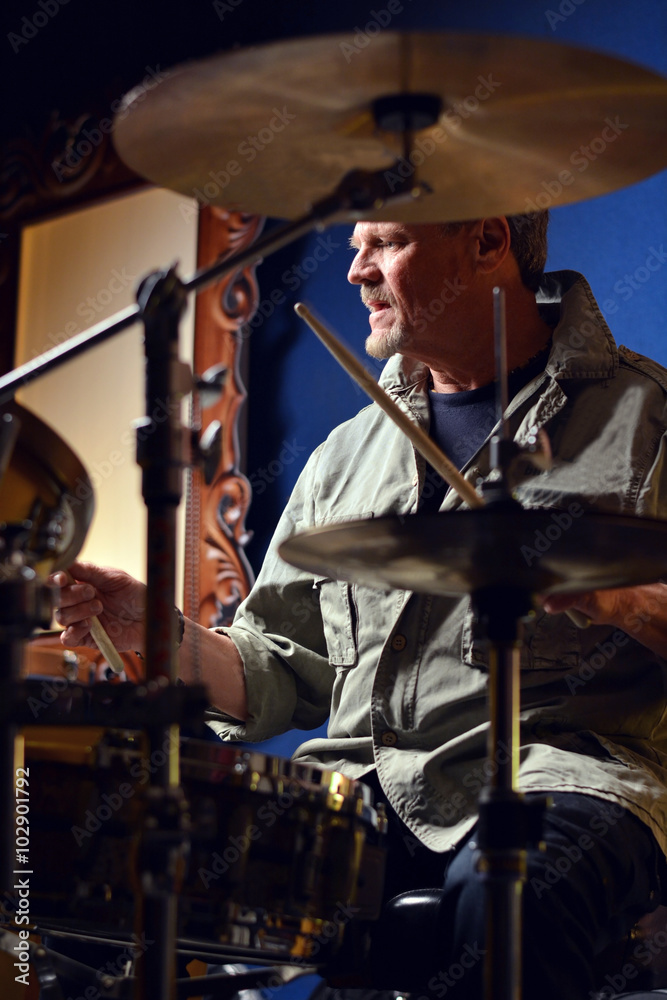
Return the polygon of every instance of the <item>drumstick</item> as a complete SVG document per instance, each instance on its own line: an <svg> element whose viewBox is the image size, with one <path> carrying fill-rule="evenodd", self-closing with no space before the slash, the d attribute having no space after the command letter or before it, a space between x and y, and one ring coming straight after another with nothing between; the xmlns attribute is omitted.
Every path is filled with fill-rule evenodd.
<svg viewBox="0 0 667 1000"><path fill-rule="evenodd" d="M321 322L314 317L303 303L297 303L294 308L296 313L307 323L342 366L380 407L388 414L411 441L420 453L471 508L480 508L485 505L484 501L476 492L472 486L461 474L442 451L420 427L412 422L377 383L360 362ZM564 612L578 628L587 628L591 620L575 609L568 609Z"/></svg>
<svg viewBox="0 0 667 1000"><path fill-rule="evenodd" d="M296 312L311 328L348 373L402 430L425 459L471 508L480 508L484 506L484 501L448 458L423 429L416 424L405 414L367 371L360 361L318 320L314 317L303 303L297 303L294 308Z"/></svg>
<svg viewBox="0 0 667 1000"><path fill-rule="evenodd" d="M102 625L98 617L94 615L90 617L90 632L93 639L98 648L105 658L109 666L115 674L119 675L124 672L125 666L120 656L108 634ZM69 584L75 584L77 582L68 570L63 570Z"/></svg>

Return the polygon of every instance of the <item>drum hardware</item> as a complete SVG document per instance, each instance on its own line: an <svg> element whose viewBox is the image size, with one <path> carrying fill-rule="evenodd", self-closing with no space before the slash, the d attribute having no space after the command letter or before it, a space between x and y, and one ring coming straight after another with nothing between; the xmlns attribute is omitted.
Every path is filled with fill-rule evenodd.
<svg viewBox="0 0 667 1000"><path fill-rule="evenodd" d="M284 559L302 569L384 590L397 589L444 595L468 593L489 645L489 698L492 722L489 737L489 759L496 761L488 789L480 802L481 870L489 888L490 924L485 968L495 968L485 996L514 1000L519 966L516 942L519 916L517 887L524 875L523 837L527 831L535 837L535 822L522 815L522 797L514 791L518 754L519 657L522 619L531 611L533 594L574 593L608 587L632 586L657 581L664 575L667 522L611 515L585 515L570 519L567 528L555 533L554 510L524 510L520 506L488 503L482 510L383 517L308 530L285 541L279 550ZM537 532L555 539L542 554L533 547ZM497 746L512 747L512 754L494 753ZM498 803L497 815L493 809L494 798ZM529 561L521 552L531 552Z"/></svg>
<svg viewBox="0 0 667 1000"><path fill-rule="evenodd" d="M15 958L19 946L37 973L41 997L45 1000L65 1000L59 985L60 976L81 985L82 989L93 987L101 1000L130 1000L135 995L136 979L132 974L116 975L109 973L102 975L95 969L34 941L21 939L13 932L0 929L0 949ZM177 978L174 982L176 997L180 999L199 995L205 990L207 995L229 1000L240 991L270 986L276 988L317 972L316 967L281 965L244 971L232 971L200 977Z"/></svg>
<svg viewBox="0 0 667 1000"><path fill-rule="evenodd" d="M379 911L383 883L381 842L385 824L382 808L375 809L367 786L326 769L196 740L186 740L182 756L183 784L190 806L189 840L193 853L180 892L177 955L205 953L211 962L245 959L252 965L268 966L243 975L206 977L206 994L228 997L242 988L257 987L323 971L336 954L342 928L350 919L373 920ZM24 729L25 757L33 784L31 844L34 874L31 886L31 915L40 932L55 942L59 938L131 949L136 914L132 879L147 866L133 863L133 853L153 846L141 831L152 823L160 850L152 878L163 879L165 857L179 837L177 816L163 817L163 799L156 815L150 804L151 788L145 784L147 740L142 733L77 726L65 742L60 729L41 726ZM57 975L88 985L99 972L55 952L44 948L38 967L40 982ZM139 986L135 977L106 976L101 996L125 998ZM203 991L196 979L176 980L177 996L191 996ZM47 863L54 853L60 859L58 867Z"/></svg>
<svg viewBox="0 0 667 1000"><path fill-rule="evenodd" d="M632 182L664 166L662 137L667 84L654 74L593 53L578 62L569 48L510 39L498 41L471 36L411 35L384 32L374 41L373 56L342 67L341 46L352 43L344 35L259 48L176 71L140 105L129 102L116 121L117 143L126 162L157 182L164 164L175 165L171 187L192 194L192 182L207 183L212 151L214 170L219 164L216 136L234 139L253 122L251 104L265 117L264 94L275 101L284 80L295 97L317 109L314 114L300 109L298 127L287 109L275 109L275 130L292 138L281 149L289 168L271 155L256 157L267 176L245 168L223 197L253 210L297 218L250 250L198 272L187 282L179 282L173 269L148 276L139 288L138 304L0 379L0 402L10 399L18 387L142 319L145 325L147 365L146 412L138 447L148 519L148 618L156 627L147 637L147 685L175 681L172 629L174 581L174 512L180 498L180 430L175 417L163 425L151 420L157 402L173 401L182 390L182 372L177 359L178 322L186 295L259 258L335 217L440 221L524 211L544 177L546 163L558 170L580 138L590 142L590 129L608 114L633 114L633 143L630 150L615 134L599 170L589 171L579 185L566 186L550 203L576 200ZM138 961L138 994L167 999L170 993L178 874L186 837L177 817L178 750L151 776L150 791L154 821L168 823L159 869L148 860L142 873L144 928L161 943ZM178 732L178 707L165 700L163 715L145 724L151 754ZM455 127L451 115L465 83L487 88L475 96L487 113ZM490 103L497 85L474 74L481 54L483 68L503 66L507 80L514 80L513 67L523 66L519 82L501 85L509 101ZM436 147L417 176L413 131L440 128L441 136L424 135ZM279 175L295 186L290 200L284 190L274 201L264 193ZM519 586L514 594L519 611L537 588ZM174 117L174 108L182 108L194 129L188 133ZM221 120L221 108L240 109L240 119ZM486 590L497 567L492 567L472 594ZM497 643L508 650L514 643L501 628ZM443 49L450 83L442 95ZM16 546L10 532L5 536L13 552L23 552L24 538ZM6 779L9 750L5 745L0 773ZM11 698L9 719L25 710ZM144 830L145 845L155 845L153 827ZM197 166L183 170L182 150ZM310 68L297 58L309 47ZM508 704L512 697L503 687L497 698ZM227 95L221 102L216 91L222 79ZM271 154L281 148L270 137L266 144ZM329 113L322 114L316 98L329 103ZM161 166L156 172L149 156L155 154ZM474 528L475 545L485 511ZM548 80L548 92L538 91L542 79ZM316 205L302 214L303 200ZM170 118L164 127L164 98ZM158 143L154 129L168 138ZM53 520L52 538L60 535Z"/></svg>
<svg viewBox="0 0 667 1000"><path fill-rule="evenodd" d="M542 554L528 543L520 544L536 521L548 530L553 512L525 511L511 493L507 474L519 451L509 435L505 414L508 406L504 291L494 288L494 332L496 371L496 430L490 441L491 472L472 511L373 519L303 532L282 543L279 555L299 568L384 589L397 587L432 594L470 593L473 609L487 644L489 660L488 696L490 716L487 756L494 764L479 799L478 870L486 889L486 951L484 959L484 1000L513 1000L520 996L521 954L521 895L526 876L526 847L540 843L546 797L527 803L517 789L519 754L519 705L521 629L538 593L581 591L657 581L664 571L664 557L653 547L661 534L667 536L667 522L645 522L629 518L582 517L578 522L567 514L567 525ZM413 426L359 363L301 303L295 307L344 367L401 428L428 462L438 449L430 440L425 448ZM435 468L466 501L472 488L443 455ZM591 530L606 525L611 538L619 540L619 547L598 547L594 551L603 557L591 557ZM546 451L536 459L548 468L549 456ZM612 563L621 579L613 580ZM492 523L494 530L482 540ZM370 553L372 568L364 559ZM590 577L583 582L581 569ZM509 747L509 754L497 751Z"/></svg>
<svg viewBox="0 0 667 1000"><path fill-rule="evenodd" d="M19 710L18 682L20 677L23 642L36 627L49 627L51 616L50 590L46 585L46 574L69 564L79 550L91 519L93 510L92 489L87 473L77 457L51 429L24 407L13 402L3 414L0 426L0 590L0 686L3 692L2 709L3 724L0 742L0 792L5 803L15 800L14 774L17 763L16 734L16 716ZM0 868L4 884L12 884L15 828L13 810L6 808L0 828Z"/></svg>
<svg viewBox="0 0 667 1000"><path fill-rule="evenodd" d="M148 867L136 855L147 847L139 832L147 827L159 840L153 878L163 877L164 853L179 836L181 825L187 829L190 852L179 893L178 938L215 946L219 956L261 956L270 961L324 966L337 950L349 920L369 921L378 918L382 895L385 821L382 807L374 808L368 787L327 769L191 739L185 741L181 752L182 782L190 807L186 821L175 797L165 818L153 804L148 772L160 762L148 756L147 740L142 732L78 725L64 741L62 727L24 727L25 761L31 775L31 849L32 853L31 916L41 929L66 933L129 933L136 923L135 873ZM60 864L48 864L55 854Z"/></svg>
<svg viewBox="0 0 667 1000"><path fill-rule="evenodd" d="M146 377L146 417L137 424L137 460L142 469L142 491L148 514L147 543L147 594L146 619L155 624L146 634L146 675L148 684L165 681L172 686L176 679L173 615L175 584L175 512L181 497L182 439L176 406L168 406L169 420L160 423L152 417L169 401L180 399L184 385L184 372L177 355L179 322L188 292L197 291L235 269L255 261L341 212L353 213L411 193L415 185L404 182L396 186L383 175L352 171L344 178L336 191L311 209L303 219L280 228L248 250L196 272L188 282L180 282L173 268L147 276L138 287L137 306L118 313L111 321L97 325L0 378L0 403L12 398L17 389L142 319L145 329ZM137 970L138 996L147 996L149 982L151 1000L168 1000L173 976L172 964L175 951L177 878L187 837L178 823L165 838L159 869L152 864L150 851L139 852L147 864L139 879L143 898L141 913L146 935L160 944L140 956ZM177 803L178 771L178 750L177 746L151 776L150 785L156 823L161 816L168 826L181 809ZM151 754L158 753L165 740L176 735L180 719L176 716L146 721ZM14 730L7 727L6 766L0 768L5 777L5 793L10 794L9 776L13 774ZM9 861L11 820L6 821L5 858ZM154 844L153 825L144 831L148 844ZM11 703L15 716L27 711L24 705ZM40 623L32 622L25 635Z"/></svg>

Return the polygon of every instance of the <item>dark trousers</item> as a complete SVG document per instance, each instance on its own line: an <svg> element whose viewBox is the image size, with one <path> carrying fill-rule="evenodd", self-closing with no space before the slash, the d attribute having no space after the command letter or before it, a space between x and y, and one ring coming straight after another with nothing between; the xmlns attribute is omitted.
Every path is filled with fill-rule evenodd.
<svg viewBox="0 0 667 1000"><path fill-rule="evenodd" d="M623 938L641 916L657 907L661 901L664 859L649 829L632 814L613 803L580 794L556 793L544 820L545 852L533 848L528 851L528 876L523 892L523 938L522 942L523 1000L589 1000L602 988L608 997L614 992L609 983L621 981L610 975L596 982L596 956ZM430 970L425 991L413 993L414 1000L451 997L455 1000L480 1000L484 996L485 890L476 870L475 831L456 850L442 856L422 846L394 813L390 818L388 873L385 899L410 889L443 886L442 925L447 929ZM373 944L376 968L390 967L394 957L383 953L381 921ZM377 778L369 780L379 797ZM636 988L632 981L621 992Z"/></svg>

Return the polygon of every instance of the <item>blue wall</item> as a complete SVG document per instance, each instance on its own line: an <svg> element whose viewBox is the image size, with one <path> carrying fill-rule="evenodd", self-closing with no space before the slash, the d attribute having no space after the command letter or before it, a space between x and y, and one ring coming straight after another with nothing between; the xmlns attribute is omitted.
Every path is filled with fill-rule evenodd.
<svg viewBox="0 0 667 1000"><path fill-rule="evenodd" d="M256 533L247 553L257 570L278 516L310 451L339 423L367 404L364 396L293 312L293 303L301 299L313 305L324 320L362 356L367 327L367 311L360 305L358 289L348 285L345 276L353 255L346 246L351 226L340 226L302 240L265 261L259 269L260 293L266 318L257 317L250 339L248 474L256 489L247 524ZM578 204L555 209L551 216L549 269L568 267L584 272L618 341L667 365L667 340L664 318L667 307L667 261L646 280L643 266L654 247L660 254L667 246L667 171L624 190ZM667 74L667 4L662 0L636 0L632 5L618 0L547 0L543 3L520 2L438 3L403 0L403 11L392 20L391 29L432 28L535 36L607 52ZM387 4L343 2L334 13L329 5L283 6L284 36L331 31L354 31ZM270 752L289 753L300 739L293 736L268 744ZM275 288L284 293L286 302L272 309L269 298ZM369 368L379 374L380 363L368 361Z"/></svg>

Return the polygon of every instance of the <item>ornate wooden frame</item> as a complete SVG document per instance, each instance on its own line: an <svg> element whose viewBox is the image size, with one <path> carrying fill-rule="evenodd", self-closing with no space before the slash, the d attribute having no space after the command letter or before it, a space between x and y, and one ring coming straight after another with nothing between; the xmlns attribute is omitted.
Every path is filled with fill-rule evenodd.
<svg viewBox="0 0 667 1000"><path fill-rule="evenodd" d="M258 295L253 266L231 275L199 295L195 312L195 369L198 373L217 363L225 364L230 372L220 401L203 415L202 428L215 418L223 425L221 459L210 487L203 484L197 471L190 473L187 496L185 612L207 625L226 623L252 584L252 572L242 550L247 536L244 522L250 499L250 485L240 470L238 419L245 393L240 374L244 327L257 307ZM147 183L124 165L115 153L105 118L91 110L66 120L55 113L37 144L21 138L6 145L0 159L0 372L9 372L13 363L22 228L27 224L144 187ZM262 219L209 207L200 210L198 241L198 264L208 264L221 254L230 255L250 244L262 227Z"/></svg>

